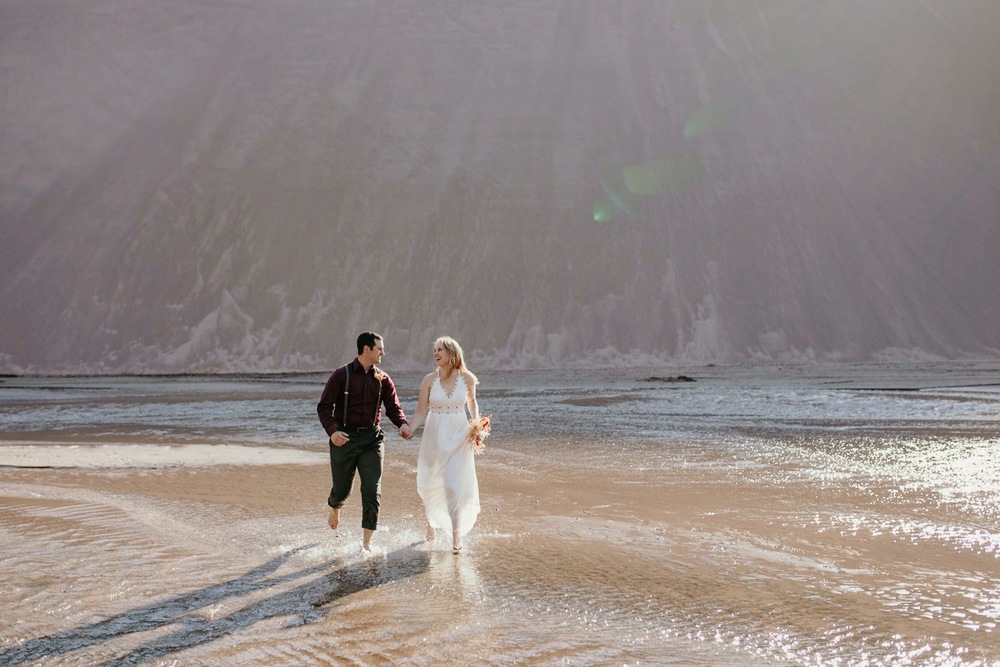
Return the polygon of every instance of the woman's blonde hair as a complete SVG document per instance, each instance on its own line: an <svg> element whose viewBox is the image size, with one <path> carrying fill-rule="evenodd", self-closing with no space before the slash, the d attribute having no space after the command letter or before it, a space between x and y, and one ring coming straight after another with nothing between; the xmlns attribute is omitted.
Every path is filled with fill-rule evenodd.
<svg viewBox="0 0 1000 667"><path fill-rule="evenodd" d="M441 336L435 342L435 347L439 344L448 352L451 358L451 367L456 370L462 371L467 369L465 365L463 350L457 341L450 337L446 336Z"/></svg>

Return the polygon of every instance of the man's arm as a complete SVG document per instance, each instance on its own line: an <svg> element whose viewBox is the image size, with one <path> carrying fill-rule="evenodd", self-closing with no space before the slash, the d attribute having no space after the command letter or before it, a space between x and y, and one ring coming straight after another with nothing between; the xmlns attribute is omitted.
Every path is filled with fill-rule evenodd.
<svg viewBox="0 0 1000 667"><path fill-rule="evenodd" d="M394 384L387 374L383 381L383 387L382 398L385 409L385 413L387 418L402 431L405 425L407 432L409 432L408 422L403 409L399 402Z"/></svg>
<svg viewBox="0 0 1000 667"><path fill-rule="evenodd" d="M336 432L338 424L337 424L334 416L337 396L343 392L343 379L344 373L337 373L342 369L337 369L331 375L327 382L317 407L317 412L321 423L328 436Z"/></svg>

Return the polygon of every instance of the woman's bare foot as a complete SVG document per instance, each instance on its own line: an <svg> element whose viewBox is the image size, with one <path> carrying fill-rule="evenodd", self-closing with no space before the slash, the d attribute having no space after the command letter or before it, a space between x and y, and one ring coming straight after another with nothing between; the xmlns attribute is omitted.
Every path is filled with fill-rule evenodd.
<svg viewBox="0 0 1000 667"><path fill-rule="evenodd" d="M453 532L453 545L452 549L454 554L459 554L462 550L463 546L458 532Z"/></svg>
<svg viewBox="0 0 1000 667"><path fill-rule="evenodd" d="M330 514L328 518L328 524L331 529L335 530L339 527L340 513L339 507L336 509L332 509Z"/></svg>
<svg viewBox="0 0 1000 667"><path fill-rule="evenodd" d="M428 525L427 529L426 538L426 542L433 542L436 537L436 529L432 526Z"/></svg>

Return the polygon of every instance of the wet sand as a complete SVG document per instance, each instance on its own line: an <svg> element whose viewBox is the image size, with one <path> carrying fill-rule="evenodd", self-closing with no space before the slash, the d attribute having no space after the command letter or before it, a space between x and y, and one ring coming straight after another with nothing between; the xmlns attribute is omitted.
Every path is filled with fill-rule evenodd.
<svg viewBox="0 0 1000 667"><path fill-rule="evenodd" d="M728 454L691 450L677 465L636 465L648 457L621 450L621 467L596 466L586 452L615 451L615 443L580 445L581 457L550 456L536 443L497 438L478 463L484 510L462 556L451 555L446 539L424 545L422 510L415 489L416 445L389 439L377 557L361 554L359 498L352 495L336 533L326 528L328 471L325 463L136 467L0 469L0 516L5 582L0 597L0 664L312 665L317 664L809 664L839 660L845 663L991 664L1000 658L995 642L1000 596L995 535L985 528L982 545L962 548L934 527L961 527L976 518L967 508L936 505L919 490L831 480L827 485L778 483L735 465ZM912 518L914 505L927 509L923 521L895 520L895 512Z"/></svg>

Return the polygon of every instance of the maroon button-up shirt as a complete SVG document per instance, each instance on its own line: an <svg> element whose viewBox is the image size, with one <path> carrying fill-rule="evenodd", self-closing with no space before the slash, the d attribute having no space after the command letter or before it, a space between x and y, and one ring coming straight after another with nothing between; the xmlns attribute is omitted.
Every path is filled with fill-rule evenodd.
<svg viewBox="0 0 1000 667"><path fill-rule="evenodd" d="M388 374L374 366L365 372L363 365L356 359L350 363L350 383L347 404L347 414L344 416L344 387L347 374L343 366L333 372L327 382L317 407L319 418L328 436L343 427L351 428L365 426L379 425L383 406L389 420L398 427L408 423L403 409L398 400L394 384Z"/></svg>

